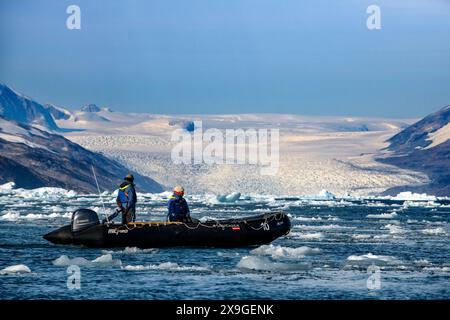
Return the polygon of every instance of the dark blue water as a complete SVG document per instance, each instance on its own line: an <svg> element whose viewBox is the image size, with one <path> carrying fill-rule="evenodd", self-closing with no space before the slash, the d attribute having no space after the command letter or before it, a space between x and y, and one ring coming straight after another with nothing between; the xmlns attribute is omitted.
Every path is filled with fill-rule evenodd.
<svg viewBox="0 0 450 320"><path fill-rule="evenodd" d="M434 204L415 206L353 204L336 202L309 202L266 199L251 199L233 204L218 204L205 196L191 197L190 202L195 217L225 218L243 216L281 209L290 214L293 225L291 234L275 241L269 246L233 249L204 249L176 248L141 250L134 248L119 248L112 250L91 249L74 246L59 246L48 243L41 236L47 232L69 222L70 212L79 207L90 207L99 211L101 206L96 196L37 195L21 197L9 194L0 196L0 269L24 263L32 272L23 274L7 273L0 276L0 299L450 299L450 207ZM141 197L138 220L162 220L165 213L164 199L158 196ZM73 264L80 265L80 289L69 289L67 267ZM114 198L110 196L106 198L108 209L113 207Z"/></svg>

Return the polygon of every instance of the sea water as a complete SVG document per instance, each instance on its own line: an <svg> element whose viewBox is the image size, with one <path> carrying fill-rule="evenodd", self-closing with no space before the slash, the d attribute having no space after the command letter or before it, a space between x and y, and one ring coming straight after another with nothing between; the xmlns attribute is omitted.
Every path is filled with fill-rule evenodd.
<svg viewBox="0 0 450 320"><path fill-rule="evenodd" d="M101 214L103 210L99 196L50 190L3 192L0 196L0 299L450 299L450 206L435 201L407 202L403 205L373 201L369 202L357 202L337 200L319 201L257 196L248 196L233 203L219 203L213 196L199 195L188 197L193 217L203 220L248 216L281 210L289 214L292 222L292 232L268 245L231 249L209 248L155 248L145 249L133 248L93 249L80 246L66 246L50 244L41 237L46 233L70 222L71 212L81 207L94 209ZM137 220L154 221L165 219L167 194L140 196L137 211ZM108 213L114 209L114 196L106 193L102 195ZM78 282L72 280L75 275Z"/></svg>

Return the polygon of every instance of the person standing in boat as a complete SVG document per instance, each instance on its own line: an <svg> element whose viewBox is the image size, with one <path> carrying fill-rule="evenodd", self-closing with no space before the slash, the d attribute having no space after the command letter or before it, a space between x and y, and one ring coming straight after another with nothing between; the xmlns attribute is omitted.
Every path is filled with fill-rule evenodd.
<svg viewBox="0 0 450 320"><path fill-rule="evenodd" d="M191 222L192 220L190 216L190 211L187 203L184 197L184 188L181 186L175 186L173 190L173 195L169 198L168 205L168 220L172 222L174 221L183 222Z"/></svg>
<svg viewBox="0 0 450 320"><path fill-rule="evenodd" d="M132 174L128 174L124 179L124 181L120 184L118 194L116 201L120 211L122 212L122 223L124 224L135 221L136 203L137 199L134 182L134 177Z"/></svg>

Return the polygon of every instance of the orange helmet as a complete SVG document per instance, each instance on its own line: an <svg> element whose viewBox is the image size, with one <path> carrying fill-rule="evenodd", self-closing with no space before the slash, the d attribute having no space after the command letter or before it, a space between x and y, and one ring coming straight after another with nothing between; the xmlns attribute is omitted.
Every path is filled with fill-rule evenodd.
<svg viewBox="0 0 450 320"><path fill-rule="evenodd" d="M173 190L174 193L178 195L184 195L184 188L181 186L175 186Z"/></svg>

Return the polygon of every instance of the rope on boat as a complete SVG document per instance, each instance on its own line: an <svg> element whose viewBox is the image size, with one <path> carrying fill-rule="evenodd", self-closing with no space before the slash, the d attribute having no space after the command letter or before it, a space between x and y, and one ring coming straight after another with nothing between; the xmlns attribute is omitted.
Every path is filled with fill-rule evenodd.
<svg viewBox="0 0 450 320"><path fill-rule="evenodd" d="M261 223L259 227L254 227L246 220L244 220L235 224L223 225L225 224L220 223L220 220L208 220L216 223L211 225L203 223L199 220L195 226L190 226L186 223L183 223L186 228L191 230L195 230L201 227L212 229L213 228L220 228L224 229L230 226L230 225L234 225L242 223L246 225L251 229L255 231L258 231L262 229L269 230L269 223L273 221L279 221L283 219L284 213L280 212L273 215L269 218L266 215L264 218L264 222ZM123 226L130 231L137 228L137 224L131 223L134 227L130 228L127 223ZM142 225L138 228L142 228L146 225ZM167 225L164 222L163 225ZM157 226L161 226L158 223Z"/></svg>

